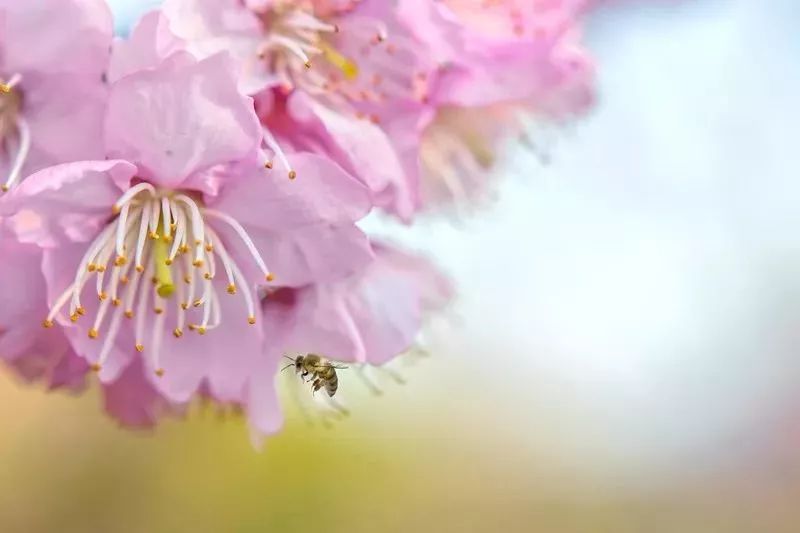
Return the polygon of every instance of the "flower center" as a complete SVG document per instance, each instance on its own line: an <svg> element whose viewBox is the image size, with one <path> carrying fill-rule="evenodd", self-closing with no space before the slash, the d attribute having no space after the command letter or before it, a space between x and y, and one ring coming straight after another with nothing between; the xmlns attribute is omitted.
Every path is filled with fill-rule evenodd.
<svg viewBox="0 0 800 533"><path fill-rule="evenodd" d="M8 173L4 182L0 186L0 190L6 192L19 180L30 149L30 131L27 123L21 115L22 97L18 87L22 79L21 75L14 73L7 81L0 77L0 164L8 165Z"/></svg>
<svg viewBox="0 0 800 533"><path fill-rule="evenodd" d="M99 370L107 359L124 319L135 320L135 349L144 353L146 333L151 333L151 362L158 375L163 374L159 358L167 318L174 321L173 337L182 338L185 328L202 336L222 324L219 284L213 283L221 269L227 281L225 291L230 296L241 295L249 324L255 324L255 304L251 287L228 248L208 222L212 219L232 229L239 237L267 282L274 279L244 228L231 216L204 206L185 193L158 190L148 183L140 183L130 188L114 205L115 217L92 242L79 264L73 282L56 301L43 325L51 328L57 315L67 306L71 322L76 322L87 313L80 297L92 285L99 302L88 336L93 339L100 338L109 309L114 307L97 362L92 368Z"/></svg>
<svg viewBox="0 0 800 533"><path fill-rule="evenodd" d="M335 110L376 122L380 121L380 113L386 110L386 101L390 99L407 99L423 101L427 98L427 75L421 72L416 74L407 67L411 62L410 41L398 36L390 36L384 23L374 18L353 14L353 8L324 16L317 14L310 2L278 0L268 11L258 14L264 28L265 37L256 51L268 70L278 79L287 93L292 90L299 89ZM274 136L266 129L265 142L282 164L291 168Z"/></svg>

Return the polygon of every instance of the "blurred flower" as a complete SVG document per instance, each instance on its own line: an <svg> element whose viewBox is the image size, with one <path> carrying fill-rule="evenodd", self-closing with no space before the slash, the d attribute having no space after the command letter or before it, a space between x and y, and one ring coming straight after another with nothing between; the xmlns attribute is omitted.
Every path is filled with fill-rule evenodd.
<svg viewBox="0 0 800 533"><path fill-rule="evenodd" d="M41 0L34 2L21 2L17 0L0 0L0 187L6 191L28 174L49 165L77 159L102 157L102 148L96 141L101 134L103 109L106 93L102 77L107 66L112 34L111 14L103 0Z"/></svg>
<svg viewBox="0 0 800 533"><path fill-rule="evenodd" d="M283 352L314 352L319 345L325 347L325 355L336 360L382 365L412 346L428 314L442 309L452 300L453 290L450 280L425 258L379 243L372 243L377 257L368 267L349 277L330 283L321 283L294 289L282 288L269 292L263 303L268 338L280 337Z"/></svg>
<svg viewBox="0 0 800 533"><path fill-rule="evenodd" d="M265 172L259 158L260 129L250 99L239 94L231 64L223 54L198 62L186 53L176 53L156 68L125 76L112 86L105 124L105 145L111 160L70 163L48 168L31 176L9 195L4 206L5 212L34 219L34 224L12 226L20 241L45 246L43 266L49 299L54 302L44 325L60 324L75 351L94 366L104 383L115 382L136 356L141 357L148 381L171 402L185 403L206 379L213 396L222 401L240 401L254 372L273 377L276 370L263 360L264 335L256 325L262 315L254 294L255 285L274 282L269 263L286 287L336 279L354 272L373 258L366 237L352 224L370 209L368 193L362 185L316 155L298 154L297 163L304 172L304 180L275 179Z"/></svg>
<svg viewBox="0 0 800 533"><path fill-rule="evenodd" d="M500 146L525 133L524 115L532 115L537 120L564 121L586 110L592 101L592 65L579 43L579 19L583 2L564 0L537 1L529 0L488 1L482 0L444 0L433 2L402 0L400 9L403 19L418 39L426 44L441 67L436 84L432 85L429 98L432 111L426 124L420 151L422 162L421 204L427 208L449 203L463 204L484 198Z"/></svg>

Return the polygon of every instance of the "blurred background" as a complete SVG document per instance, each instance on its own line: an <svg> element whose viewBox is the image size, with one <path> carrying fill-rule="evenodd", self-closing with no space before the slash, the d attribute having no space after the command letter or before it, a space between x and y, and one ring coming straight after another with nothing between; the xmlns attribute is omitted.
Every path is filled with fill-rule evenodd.
<svg viewBox="0 0 800 533"><path fill-rule="evenodd" d="M350 373L341 372L351 417L334 423L309 425L287 394L287 427L258 454L251 446L241 417L196 404L185 420L169 421L151 433L119 429L103 414L96 391L78 398L41 392L0 375L0 530L7 532L255 532L268 531L391 532L395 531L681 533L800 531L800 233L800 150L796 147L800 114L800 4L795 0L742 1L724 0L632 0L609 3L589 19L586 38L598 61L600 101L593 114L572 128L546 132L551 163L543 166L531 151L513 147L495 205L464 221L430 220L408 232L376 219L366 226L438 257L460 286L460 296L450 313L429 325L423 343L430 356L409 358L396 365L406 384L378 374L383 394L376 398ZM121 27L154 1L114 1Z"/></svg>

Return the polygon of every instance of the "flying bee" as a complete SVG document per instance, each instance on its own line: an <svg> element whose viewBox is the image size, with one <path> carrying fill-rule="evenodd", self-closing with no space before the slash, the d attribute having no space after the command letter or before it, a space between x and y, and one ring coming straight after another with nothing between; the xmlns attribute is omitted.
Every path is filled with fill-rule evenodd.
<svg viewBox="0 0 800 533"><path fill-rule="evenodd" d="M282 371L293 366L296 373L300 375L305 381L312 382L312 387L313 393L324 387L329 397L333 397L336 393L338 389L338 379L336 370L348 368L344 366L335 365L326 359L316 354L307 354L293 358L286 356L292 363L284 367Z"/></svg>

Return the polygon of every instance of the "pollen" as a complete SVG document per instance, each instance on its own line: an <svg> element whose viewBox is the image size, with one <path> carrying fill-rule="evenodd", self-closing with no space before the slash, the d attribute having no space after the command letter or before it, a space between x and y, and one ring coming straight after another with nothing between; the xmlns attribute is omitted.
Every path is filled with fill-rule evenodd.
<svg viewBox="0 0 800 533"><path fill-rule="evenodd" d="M253 317L252 315L248 317L248 324L253 325L256 323L256 319L254 315Z"/></svg>
<svg viewBox="0 0 800 533"><path fill-rule="evenodd" d="M95 328L91 328L88 332L88 337L91 339L97 339L99 335L99 333Z"/></svg>
<svg viewBox="0 0 800 533"><path fill-rule="evenodd" d="M178 328L175 328L173 331L173 336L176 338L181 338L183 335L183 333L182 329Z"/></svg>
<svg viewBox="0 0 800 533"><path fill-rule="evenodd" d="M267 282L271 282L275 280L275 276L273 273L269 273L265 276L265 279Z"/></svg>
<svg viewBox="0 0 800 533"><path fill-rule="evenodd" d="M290 180L294 180L297 176L297 175L296 171L292 170L290 170L288 174L288 176Z"/></svg>
<svg viewBox="0 0 800 533"><path fill-rule="evenodd" d="M137 352L141 353L144 351L144 347L142 344L138 343L134 345Z"/></svg>
<svg viewBox="0 0 800 533"><path fill-rule="evenodd" d="M226 289L228 294L233 295L235 295L237 290L235 284L229 284Z"/></svg>
<svg viewBox="0 0 800 533"><path fill-rule="evenodd" d="M159 369L155 370L155 375L158 377L164 377L162 376L166 373L165 372L163 368L157 368Z"/></svg>
<svg viewBox="0 0 800 533"><path fill-rule="evenodd" d="M124 266L127 262L127 258L124 256L118 256L115 260L114 264L118 267Z"/></svg>
<svg viewBox="0 0 800 533"><path fill-rule="evenodd" d="M45 319L42 323L42 325L43 327L48 329L53 327L54 323L51 319Z"/></svg>
<svg viewBox="0 0 800 533"><path fill-rule="evenodd" d="M134 311L132 310L125 310L124 312L124 316L128 319L132 319L134 316Z"/></svg>

